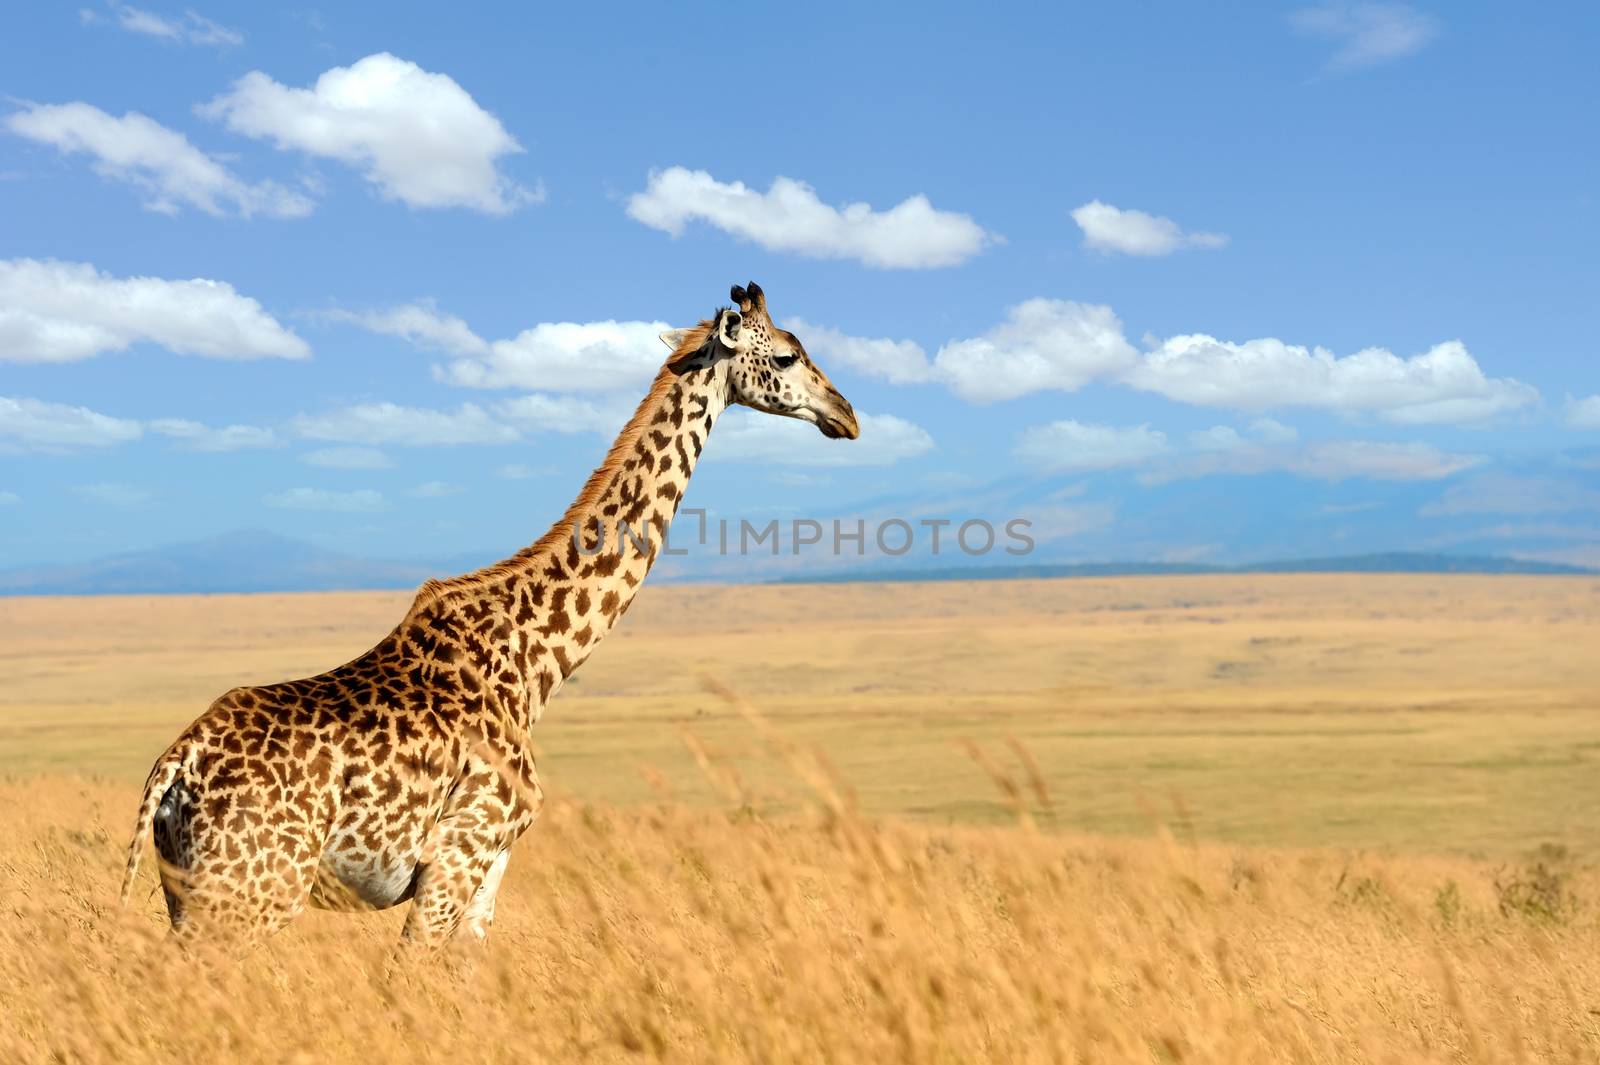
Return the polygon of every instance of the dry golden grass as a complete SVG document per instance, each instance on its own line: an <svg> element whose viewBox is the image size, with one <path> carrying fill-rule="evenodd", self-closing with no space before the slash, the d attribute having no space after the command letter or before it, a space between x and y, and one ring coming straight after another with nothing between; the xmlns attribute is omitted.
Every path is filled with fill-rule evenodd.
<svg viewBox="0 0 1600 1065"><path fill-rule="evenodd" d="M844 809L779 820L679 807L616 809L555 803L519 851L502 894L496 938L474 963L426 962L385 975L400 914L312 915L244 959L182 956L163 939L157 899L128 915L113 907L123 823L134 789L43 780L0 788L9 827L0 845L0 1059L8 1062L660 1060L778 1062L1406 1062L1594 1061L1600 1054L1600 942L1591 901L1546 916L1536 908L1500 912L1493 868L1459 859L1366 857L1039 834L1016 828L931 828L864 820ZM1561 882L1561 891L1592 901L1600 882L1587 872Z"/></svg>
<svg viewBox="0 0 1600 1065"><path fill-rule="evenodd" d="M491 947L477 955L387 969L403 911L355 916L312 914L247 956L182 955L169 944L150 872L133 911L114 906L123 845L144 769L176 730L227 686L318 671L370 645L404 607L401 595L0 601L0 774L0 1061L678 1060L685 1061L1464 1062L1600 1060L1600 814L1593 762L1600 749L1600 581L1505 578L1231 577L926 586L651 590L537 729L553 802L515 853ZM702 671L723 677L769 716L770 728L699 683Z"/></svg>
<svg viewBox="0 0 1600 1065"><path fill-rule="evenodd" d="M1007 823L1011 815L962 745L973 740L996 752L1013 735L1033 753L1056 799L1062 827L1143 836L1161 822L1201 838L1228 842L1440 850L1512 859L1541 841L1600 855L1600 580L1573 577L1257 576L802 587L647 587L625 621L559 695L535 733L546 790L587 800L632 804L656 798L643 769L661 770L690 805L714 800L682 740L686 729L716 755L733 760L773 810L792 787L760 758L744 722L697 685L701 673L719 676L774 718L786 735L828 751L868 812L942 824ZM227 688L317 673L364 651L393 626L409 599L405 593L0 600L0 775L68 772L135 782L184 725Z"/></svg>

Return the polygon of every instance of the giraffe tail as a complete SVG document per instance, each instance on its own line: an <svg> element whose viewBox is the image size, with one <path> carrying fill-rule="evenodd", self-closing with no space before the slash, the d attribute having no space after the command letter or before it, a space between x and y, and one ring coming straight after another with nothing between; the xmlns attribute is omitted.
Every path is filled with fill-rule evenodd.
<svg viewBox="0 0 1600 1065"><path fill-rule="evenodd" d="M129 846L125 871L120 892L121 903L125 906L129 903L137 873L146 842L151 836L154 816L163 797L182 772L188 759L189 749L188 737L184 737L175 743L158 759L147 778L132 839Z"/></svg>

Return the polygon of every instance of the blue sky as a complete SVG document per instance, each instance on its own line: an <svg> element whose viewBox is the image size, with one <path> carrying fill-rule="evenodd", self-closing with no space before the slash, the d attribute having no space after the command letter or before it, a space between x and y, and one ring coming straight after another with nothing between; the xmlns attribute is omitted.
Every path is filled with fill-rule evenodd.
<svg viewBox="0 0 1600 1065"><path fill-rule="evenodd" d="M267 11L256 5L165 6L36 4L9 14L0 54L0 565L64 562L252 526L375 557L496 556L536 537L582 483L661 358L656 326L692 324L752 277L867 419L858 443L825 442L809 427L731 415L718 428L688 501L728 515L1028 516L1050 557L1239 560L1360 549L1467 549L1600 564L1600 364L1591 320L1600 286L1598 14L1588 5L1548 5L1536 15L1499 5L1142 5L892 9L610 5L602 18L556 7Z"/></svg>

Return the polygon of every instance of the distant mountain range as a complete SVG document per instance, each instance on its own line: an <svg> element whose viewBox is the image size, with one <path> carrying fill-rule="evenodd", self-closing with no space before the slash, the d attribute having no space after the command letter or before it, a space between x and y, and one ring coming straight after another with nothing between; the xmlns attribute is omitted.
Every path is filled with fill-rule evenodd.
<svg viewBox="0 0 1600 1065"><path fill-rule="evenodd" d="M202 540L113 555L81 564L33 566L0 570L0 595L65 595L271 592L414 588L426 579L466 571L491 562L492 558L425 561L389 561L364 559L333 552L293 539L258 530L242 530Z"/></svg>
<svg viewBox="0 0 1600 1065"><path fill-rule="evenodd" d="M488 554L417 560L370 560L328 551L297 540L257 530L243 530L193 542L118 554L81 564L24 567L0 570L0 595L184 594L387 589L412 589L430 577L450 576L486 565L500 556ZM1262 562L1237 566L1151 562L1047 563L1013 565L894 568L880 566L839 572L796 574L775 579L777 583L975 580L1179 574L1299 572L1392 573L1408 572L1593 575L1600 570L1565 564L1492 556L1397 552Z"/></svg>

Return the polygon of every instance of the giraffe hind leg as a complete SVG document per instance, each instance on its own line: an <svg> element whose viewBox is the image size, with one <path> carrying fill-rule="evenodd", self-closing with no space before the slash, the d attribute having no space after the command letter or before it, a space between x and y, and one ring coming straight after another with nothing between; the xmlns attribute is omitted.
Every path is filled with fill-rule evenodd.
<svg viewBox="0 0 1600 1065"><path fill-rule="evenodd" d="M174 933L183 938L256 939L280 930L305 908L316 872L317 830L311 823L289 822L278 825L270 840L256 823L225 827L206 811L204 784L197 786L181 778L165 792L152 821L164 896ZM229 793L234 806L253 809L249 794Z"/></svg>

